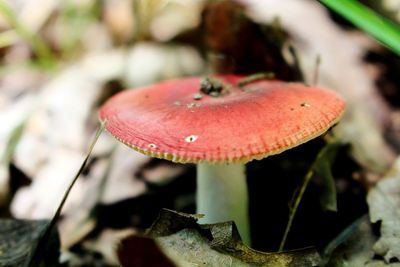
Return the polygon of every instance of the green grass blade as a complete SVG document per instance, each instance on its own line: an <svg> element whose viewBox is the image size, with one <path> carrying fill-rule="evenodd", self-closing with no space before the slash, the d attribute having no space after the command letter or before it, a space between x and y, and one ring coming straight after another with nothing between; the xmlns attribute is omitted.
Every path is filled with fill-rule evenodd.
<svg viewBox="0 0 400 267"><path fill-rule="evenodd" d="M353 0L321 0L319 1L342 16L358 27L371 35L383 44L399 55L400 55L400 27L394 23L383 17L379 15L375 12L357 1Z"/></svg>
<svg viewBox="0 0 400 267"><path fill-rule="evenodd" d="M33 253L26 267L39 267L43 266L42 260L44 257L46 246L48 243L52 232L55 227L58 220L61 214L62 209L66 201L68 196L74 185L84 170L91 155L93 148L101 134L105 128L107 122L102 122L98 129L93 140L90 145L86 156L81 166L71 182L64 195L55 213L43 235L39 241L36 249Z"/></svg>
<svg viewBox="0 0 400 267"><path fill-rule="evenodd" d="M295 216L299 207L301 201L309 183L315 175L321 176L324 185L320 189L322 190L322 194L320 197L321 206L323 210L327 210L336 211L336 191L334 179L331 172L332 165L336 157L338 150L342 144L338 141L332 140L321 149L313 163L306 174L299 188L295 191L291 202L289 206L289 216L287 225L281 242L279 248L279 252L282 252L283 250Z"/></svg>

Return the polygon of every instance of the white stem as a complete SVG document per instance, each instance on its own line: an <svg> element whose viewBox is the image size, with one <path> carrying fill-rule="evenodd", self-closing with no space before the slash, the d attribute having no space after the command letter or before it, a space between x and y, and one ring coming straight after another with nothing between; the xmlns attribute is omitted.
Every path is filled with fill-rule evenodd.
<svg viewBox="0 0 400 267"><path fill-rule="evenodd" d="M206 163L201 163L197 165L197 212L206 215L198 222L203 223L214 223L232 220L236 223L240 234L244 243L250 245L250 235L248 209L248 195L245 168L244 164L233 163L227 164L219 164L213 165Z"/></svg>

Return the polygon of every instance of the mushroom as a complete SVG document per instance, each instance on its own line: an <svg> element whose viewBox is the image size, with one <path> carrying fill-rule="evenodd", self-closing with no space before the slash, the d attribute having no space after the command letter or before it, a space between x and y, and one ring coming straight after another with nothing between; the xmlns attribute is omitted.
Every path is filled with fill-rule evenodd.
<svg viewBox="0 0 400 267"><path fill-rule="evenodd" d="M332 91L308 86L300 83L289 83L276 80L268 80L246 79L242 76L232 75L223 75L204 79L195 77L166 81L139 89L121 92L108 100L100 109L100 119L106 122L106 129L118 140L143 154L180 163L197 163L197 212L206 214L201 223L212 223L230 220L235 221L244 243L250 244L250 235L248 209L248 194L246 182L245 165L249 161L262 159L270 155L277 154L306 142L324 133L339 120L344 111L345 105L341 97Z"/></svg>

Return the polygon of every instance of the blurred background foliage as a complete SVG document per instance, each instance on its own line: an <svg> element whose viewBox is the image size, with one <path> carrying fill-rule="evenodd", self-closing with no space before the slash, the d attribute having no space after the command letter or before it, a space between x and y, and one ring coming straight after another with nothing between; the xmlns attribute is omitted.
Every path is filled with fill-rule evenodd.
<svg viewBox="0 0 400 267"><path fill-rule="evenodd" d="M347 112L340 124L333 129L333 134L345 143L332 165L338 204L338 212L324 212L319 206L321 179L317 177L310 182L287 240L287 248L292 249L314 245L327 255L334 255L335 261L328 266L342 266L344 260L351 266L385 266L399 260L400 254L391 248L400 247L398 243L386 242L397 225L387 227L381 232L373 230L368 216L359 224L358 218L367 213L376 221L390 222L398 220L375 205L377 186L390 175L391 185L381 187L395 211L400 206L394 193L388 189L398 187L400 176L396 161L400 148L400 61L397 55L318 2L311 0L241 0L241 5L213 6L214 1L196 0L0 0L0 210L2 217L30 219L51 218L71 179L84 158L90 138L98 125L97 112L100 105L113 94L125 89L147 85L161 80L191 75L205 75L217 72L234 72L251 73L259 70L277 72L280 77L289 80L299 79L338 91L347 101ZM163 160L150 159L117 143L104 133L95 148L88 167L72 191L58 226L61 241L62 261L68 266L115 266L117 262L114 248L121 238L132 233L140 233L154 221L160 209L164 207L186 212L194 212L194 166L172 164ZM248 171L254 248L267 251L277 251L288 219L290 199L325 142L323 137L282 154L249 164ZM396 0L365 1L364 4L393 23L391 40L397 40L400 14L400 3ZM378 250L373 247L379 238L387 246ZM356 245L363 242L363 236L369 238L362 249ZM365 201L370 190L375 190L371 200ZM346 254L356 247L359 253ZM363 262L364 265L352 265L351 262ZM271 218L264 221L266 210ZM261 49L254 49L254 44L260 44Z"/></svg>

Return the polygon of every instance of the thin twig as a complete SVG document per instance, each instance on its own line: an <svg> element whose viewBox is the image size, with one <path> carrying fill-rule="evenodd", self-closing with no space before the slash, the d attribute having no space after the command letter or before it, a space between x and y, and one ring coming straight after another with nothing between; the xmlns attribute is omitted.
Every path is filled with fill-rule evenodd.
<svg viewBox="0 0 400 267"><path fill-rule="evenodd" d="M311 84L315 86L318 84L319 80L319 70L321 62L321 58L320 54L317 54L315 62L315 67L314 71L313 80Z"/></svg>
<svg viewBox="0 0 400 267"><path fill-rule="evenodd" d="M295 194L294 198L294 202L290 209L288 222L286 227L285 232L279 247L279 252L283 251L289 231L290 231L292 224L294 218L305 191L310 181L314 174L313 167L311 167L305 176L302 183L299 191Z"/></svg>

